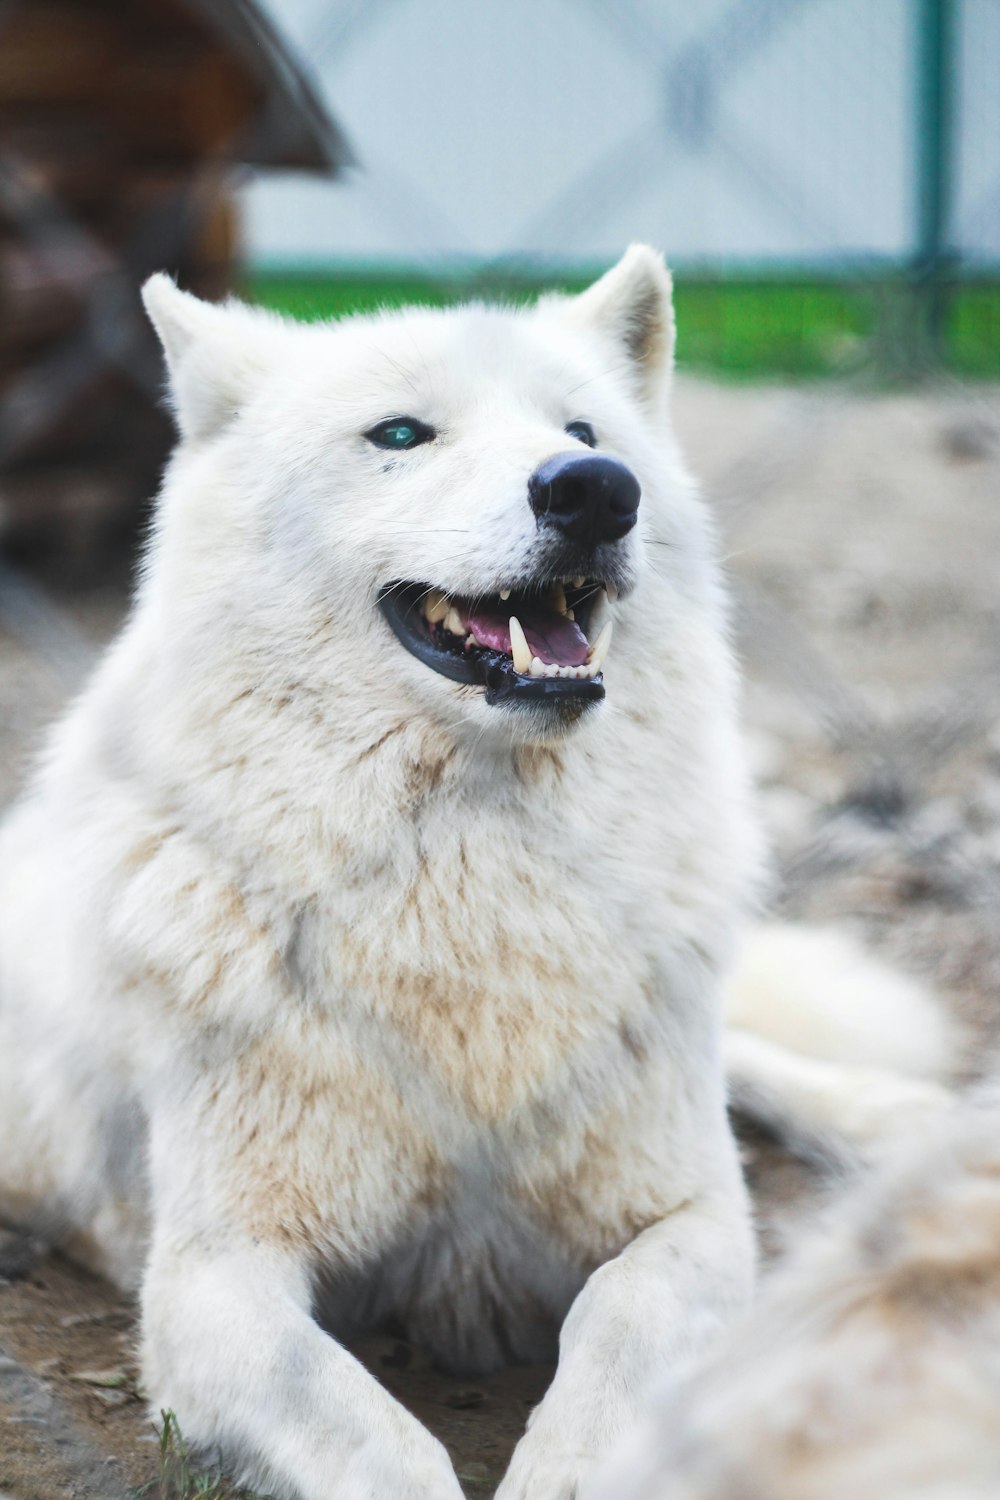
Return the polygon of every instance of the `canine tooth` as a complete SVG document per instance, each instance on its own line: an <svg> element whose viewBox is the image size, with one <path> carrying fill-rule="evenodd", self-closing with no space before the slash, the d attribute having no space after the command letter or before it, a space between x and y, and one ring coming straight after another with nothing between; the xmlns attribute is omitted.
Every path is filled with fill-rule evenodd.
<svg viewBox="0 0 1000 1500"><path fill-rule="evenodd" d="M596 639L605 624L608 611L608 598L604 588L597 588L594 594L590 613L587 624L588 633L592 633Z"/></svg>
<svg viewBox="0 0 1000 1500"><path fill-rule="evenodd" d="M499 597L504 601L509 600L512 590L509 588L499 590Z"/></svg>
<svg viewBox="0 0 1000 1500"><path fill-rule="evenodd" d="M456 609L451 605L447 611L444 621L446 630L458 636L464 637L467 633L464 625Z"/></svg>
<svg viewBox="0 0 1000 1500"><path fill-rule="evenodd" d="M575 621L575 613L572 609L567 608L564 612L567 619L571 621Z"/></svg>
<svg viewBox="0 0 1000 1500"><path fill-rule="evenodd" d="M424 603L424 613L429 622L433 624L443 621L448 613L449 606L444 594L438 590L429 590Z"/></svg>
<svg viewBox="0 0 1000 1500"><path fill-rule="evenodd" d="M618 599L618 589L613 583L609 582L604 585L607 596L610 603L616 603Z"/></svg>
<svg viewBox="0 0 1000 1500"><path fill-rule="evenodd" d="M567 604L565 591L561 583L557 582L552 585L550 593L551 600L556 609L561 613L565 615L567 612Z"/></svg>
<svg viewBox="0 0 1000 1500"><path fill-rule="evenodd" d="M577 575L572 580L572 586L577 589L579 589L583 587L586 581L583 575Z"/></svg>
<svg viewBox="0 0 1000 1500"><path fill-rule="evenodd" d="M597 675L601 670L611 641L613 629L613 622L609 620L602 629L588 656L588 664L593 675Z"/></svg>
<svg viewBox="0 0 1000 1500"><path fill-rule="evenodd" d="M513 662L515 671L522 675L530 674L532 661L532 655L522 627L517 617L511 616L509 620L509 630Z"/></svg>

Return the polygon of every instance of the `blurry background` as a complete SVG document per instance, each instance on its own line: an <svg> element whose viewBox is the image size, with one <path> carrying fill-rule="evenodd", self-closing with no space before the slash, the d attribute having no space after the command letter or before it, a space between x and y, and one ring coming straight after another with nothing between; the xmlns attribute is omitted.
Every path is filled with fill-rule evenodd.
<svg viewBox="0 0 1000 1500"><path fill-rule="evenodd" d="M967 1020L983 1057L997 1038L1000 952L1000 0L519 0L467 5L441 0L0 0L0 805L16 792L49 724L123 617L141 522L171 439L158 350L137 300L142 279L163 266L206 297L233 291L304 318L411 300L531 296L540 286L582 287L637 237L663 246L676 273L679 334L675 412L682 443L719 520L747 683L747 732L775 854L774 905L787 915L855 924L877 950L932 977ZM148 1478L147 1434L128 1352L129 1310L64 1266L49 1265L42 1280L0 1291L0 1345L48 1382L50 1394L133 1484ZM486 1494L540 1379L523 1375L469 1391L429 1375L411 1351L370 1354L383 1379L411 1379L407 1397L461 1458L471 1494ZM0 1488L45 1500L89 1492L23 1411L0 1444ZM809 1201L810 1182L744 1144L767 1242Z"/></svg>
<svg viewBox="0 0 1000 1500"><path fill-rule="evenodd" d="M665 246L679 275L684 362L712 368L790 373L834 372L871 357L895 374L942 356L955 370L999 374L995 270L1000 261L1000 9L994 0L701 0L508 0L507 4L458 7L446 0L285 0L274 8L358 147L365 171L339 188L287 179L258 186L246 197L248 242L258 272L318 274L292 291L267 277L255 283L266 299L299 307L396 294L401 279L446 296L456 278L495 287L590 276L638 237ZM342 274L337 287L323 285L332 267Z"/></svg>

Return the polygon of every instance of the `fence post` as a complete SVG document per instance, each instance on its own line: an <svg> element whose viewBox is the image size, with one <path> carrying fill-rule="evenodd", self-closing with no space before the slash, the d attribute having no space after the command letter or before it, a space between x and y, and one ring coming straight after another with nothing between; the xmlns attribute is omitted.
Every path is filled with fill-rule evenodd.
<svg viewBox="0 0 1000 1500"><path fill-rule="evenodd" d="M910 275L910 353L917 372L941 365L945 356L945 322L954 266L949 244L950 179L953 142L953 84L954 0L918 0L916 72L915 151L917 224L916 251Z"/></svg>

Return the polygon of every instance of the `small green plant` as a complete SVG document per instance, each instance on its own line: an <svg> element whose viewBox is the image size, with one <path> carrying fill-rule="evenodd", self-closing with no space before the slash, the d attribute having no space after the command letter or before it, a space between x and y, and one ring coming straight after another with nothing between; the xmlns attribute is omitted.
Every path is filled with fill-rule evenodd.
<svg viewBox="0 0 1000 1500"><path fill-rule="evenodd" d="M218 1466L204 1472L197 1467L172 1410L161 1411L162 1426L157 1429L159 1440L159 1472L153 1479L133 1492L134 1500L268 1500L234 1487L226 1481Z"/></svg>

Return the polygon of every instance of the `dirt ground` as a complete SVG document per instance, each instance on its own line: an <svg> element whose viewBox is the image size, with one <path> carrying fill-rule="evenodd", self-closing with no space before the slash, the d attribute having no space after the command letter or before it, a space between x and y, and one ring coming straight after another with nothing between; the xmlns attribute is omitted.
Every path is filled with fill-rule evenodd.
<svg viewBox="0 0 1000 1500"><path fill-rule="evenodd" d="M977 1067L996 1043L1000 1001L1000 388L947 386L900 396L836 389L734 388L681 379L677 394L678 423L689 459L717 513L736 596L735 625L748 676L746 715L750 747L775 851L774 905L788 915L853 924L882 953L932 978L967 1022ZM157 1474L157 1442L137 1388L132 1309L111 1288L52 1256L33 1264L22 1242L0 1240L0 1361L0 1500L75 1500L132 1495ZM57 595L57 615L40 618L16 607L0 618L0 804L14 794L43 732L78 679L84 659L112 634L126 602L120 587ZM550 1371L524 1368L473 1382L441 1376L409 1344L377 1338L358 1351L375 1373L447 1443L469 1496L490 1496L529 1409L543 1392ZM767 1253L779 1254L785 1235L827 1189L820 1177L745 1131L742 1145Z"/></svg>

